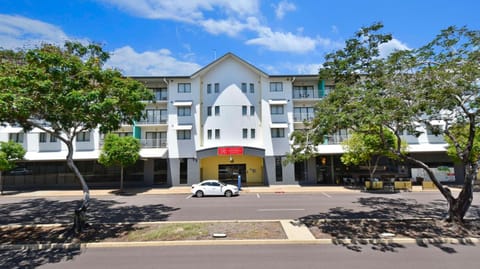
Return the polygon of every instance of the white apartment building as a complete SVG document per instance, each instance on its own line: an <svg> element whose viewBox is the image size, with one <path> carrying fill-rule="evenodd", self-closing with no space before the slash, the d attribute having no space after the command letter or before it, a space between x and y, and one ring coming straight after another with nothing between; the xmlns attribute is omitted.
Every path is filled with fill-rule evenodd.
<svg viewBox="0 0 480 269"><path fill-rule="evenodd" d="M284 165L285 154L290 151L290 134L296 129L303 128L303 121L313 118L315 104L335 87L330 83L318 80L318 75L269 75L235 55L228 53L193 74L184 76L132 77L144 84L154 92L157 101L147 105L144 119L131 126L123 126L116 132L120 135L132 135L140 139L142 145L141 158L136 165L127 169L126 184L143 186L160 185L176 186L193 184L206 179L236 180L240 175L243 184L252 185L296 184L334 184L344 177L360 177L369 173L361 167L344 167L339 158L343 151L340 142L347 137L346 132L337 134L318 147L319 156L302 163ZM0 127L0 141L13 140L23 144L27 152L24 162L19 164L26 173L6 174L6 185L15 187L37 185L78 185L65 164L66 149L64 145L47 134L34 130L24 135L20 127ZM80 135L77 139L74 159L90 185L117 186L119 168L106 168L97 163L104 137L97 131ZM405 134L410 146L410 151L433 167L448 168L450 177L454 171L454 163L447 157L444 140L426 132L418 138ZM385 161L379 170L381 175L396 177L413 177L417 172L414 167Z"/></svg>

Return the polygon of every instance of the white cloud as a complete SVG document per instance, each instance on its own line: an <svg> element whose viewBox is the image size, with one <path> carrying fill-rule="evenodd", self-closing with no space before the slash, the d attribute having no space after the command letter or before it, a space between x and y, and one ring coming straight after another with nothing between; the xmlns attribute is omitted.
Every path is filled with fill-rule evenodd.
<svg viewBox="0 0 480 269"><path fill-rule="evenodd" d="M380 57L382 58L386 58L390 54L397 50L409 50L410 48L405 44L398 40L394 38L392 40L386 43L380 45L379 48Z"/></svg>
<svg viewBox="0 0 480 269"><path fill-rule="evenodd" d="M170 51L165 49L154 51L137 52L129 46L126 46L121 48L114 50L106 65L109 67L113 67L119 69L124 75L131 76L159 76L190 75L202 67L194 62L186 62L180 61L173 57Z"/></svg>
<svg viewBox="0 0 480 269"><path fill-rule="evenodd" d="M73 40L69 37L58 27L41 21L30 19L25 17L0 14L0 47L7 49L27 48L37 46L43 43L49 43L61 45L67 40Z"/></svg>
<svg viewBox="0 0 480 269"><path fill-rule="evenodd" d="M246 44L251 45L258 45L263 46L273 51L285 52L304 53L314 50L318 41L309 37L296 35L289 32L285 33L281 32L273 32L269 27L264 27L258 31L259 37L251 39L246 41Z"/></svg>
<svg viewBox="0 0 480 269"><path fill-rule="evenodd" d="M201 24L207 32L208 32L215 35L222 34L226 34L229 36L235 36L240 32L244 30L247 26L243 23L237 20L232 19L224 20L217 20L210 19L202 21L201 20Z"/></svg>
<svg viewBox="0 0 480 269"><path fill-rule="evenodd" d="M171 19L181 21L194 23L204 19L206 12L211 12L217 9L221 9L225 13L230 16L235 14L239 16L251 15L257 13L259 8L259 0L244 0L240 1L222 0L136 0L98 0L100 1L117 7L126 12L140 17L144 17L154 19Z"/></svg>
<svg viewBox="0 0 480 269"><path fill-rule="evenodd" d="M262 46L269 50L275 51L299 53L303 53L314 50L317 44L322 45L329 41L326 39L316 39L306 36L295 34L288 32L275 32L269 27L261 23L257 18L262 16L259 13L259 0L244 0L240 1L222 0L184 0L180 1L176 0L98 0L114 6L131 14L142 17L154 19L161 19L178 21L198 26L207 32L216 35L224 34L233 37L244 31L253 32L256 36L246 41L244 44ZM296 10L295 5L287 1L281 1L275 8L277 17L283 17L286 12ZM215 13L215 17L210 16Z"/></svg>
<svg viewBox="0 0 480 269"><path fill-rule="evenodd" d="M292 3L288 2L287 0L283 0L277 5L275 6L274 4L275 10L275 12L277 19L283 19L284 15L285 17L286 12L293 11L297 10L296 9L296 6Z"/></svg>

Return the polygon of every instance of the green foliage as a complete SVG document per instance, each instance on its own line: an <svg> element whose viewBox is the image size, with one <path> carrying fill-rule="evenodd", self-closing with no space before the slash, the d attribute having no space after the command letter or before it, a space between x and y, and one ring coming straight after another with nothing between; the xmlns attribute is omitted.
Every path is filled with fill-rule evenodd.
<svg viewBox="0 0 480 269"><path fill-rule="evenodd" d="M109 56L100 46L95 44L83 45L79 43L67 42L63 48L47 44L31 50L14 52L10 51L2 51L0 61L2 65L0 69L0 87L3 91L0 95L0 120L5 122L18 123L27 130L37 127L44 127L44 123L48 123L52 134L64 140L72 140L77 133L99 127L104 132L115 130L123 123L130 123L141 118L145 104L144 100L153 100L152 94L139 82L129 78L124 78L119 71L111 69L104 69L103 65Z"/></svg>
<svg viewBox="0 0 480 269"><path fill-rule="evenodd" d="M140 158L139 152L141 147L139 140L131 136L121 137L115 134L107 134L105 138L103 148L98 160L98 162L104 165L109 166L117 165L123 167L133 165Z"/></svg>
<svg viewBox="0 0 480 269"><path fill-rule="evenodd" d="M15 162L21 160L24 156L26 152L22 145L14 142L12 141L8 141L10 142L0 142L0 171L7 171L11 169L15 168Z"/></svg>
<svg viewBox="0 0 480 269"><path fill-rule="evenodd" d="M458 124L453 126L448 130L449 136L445 135L444 137L449 146L448 145L447 151L448 155L452 158L457 162L462 162L462 158L461 160L458 153L458 149L466 149L469 142L469 134L470 130L469 125L462 125ZM470 154L469 160L472 162L477 162L480 158L480 132L476 132L472 147ZM450 138L450 137L454 137L455 141Z"/></svg>
<svg viewBox="0 0 480 269"><path fill-rule="evenodd" d="M396 158L396 156L392 154L392 150L397 144L395 135L390 131L385 129L380 137L376 131L370 132L367 129L363 132L355 132L350 135L349 138L342 143L345 153L341 157L341 161L346 165L358 165L363 163L367 163L374 158L378 156L385 156L391 158Z"/></svg>

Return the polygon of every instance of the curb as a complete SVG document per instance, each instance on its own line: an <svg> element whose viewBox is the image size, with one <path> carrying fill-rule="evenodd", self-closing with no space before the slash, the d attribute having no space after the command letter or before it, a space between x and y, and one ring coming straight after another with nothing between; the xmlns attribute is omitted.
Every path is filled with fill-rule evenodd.
<svg viewBox="0 0 480 269"><path fill-rule="evenodd" d="M194 241L190 240L182 241L156 241L134 242L105 242L83 243L60 243L38 244L6 244L0 245L0 250L22 250L26 249L31 250L66 249L66 250L75 249L113 248L143 247L166 246L198 246L215 245L219 246L248 245L322 245L329 244L338 245L367 244L378 245L401 244L416 244L420 245L437 244L452 244L475 245L480 243L480 238L470 237L466 238L395 238L383 239L379 238L361 239L324 239L302 240L278 239L252 240L198 240Z"/></svg>

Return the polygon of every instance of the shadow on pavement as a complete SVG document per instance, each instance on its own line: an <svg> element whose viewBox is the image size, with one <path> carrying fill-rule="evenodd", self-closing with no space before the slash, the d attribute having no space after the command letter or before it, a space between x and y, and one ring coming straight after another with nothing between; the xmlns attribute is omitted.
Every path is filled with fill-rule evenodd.
<svg viewBox="0 0 480 269"><path fill-rule="evenodd" d="M70 228L73 218L73 210L78 207L79 200L62 201L39 198L37 199L29 199L16 203L3 204L0 208L0 225L15 224L45 224L58 223L63 224L63 228L50 232L46 238L34 238L35 230L23 229L14 236L11 228L7 235L0 229L0 242L5 243L24 238L26 242L80 242L86 237L91 241L101 241L107 238L114 238L133 229L133 224L146 221L167 221L172 211L180 209L159 204L141 206L123 205L119 201L92 199L87 214L87 222L91 225L82 233L76 236ZM51 248L35 250L26 248L22 249L0 250L0 268L33 268L48 263L54 263L71 259L75 256L81 254L81 249L77 247L67 249L57 248ZM125 225L107 224L108 223L128 222L132 224Z"/></svg>
<svg viewBox="0 0 480 269"><path fill-rule="evenodd" d="M361 205L366 210L353 210L340 207L331 208L328 212L305 216L299 219L298 223L307 226L316 238L327 237L332 238L333 242L350 250L359 252L367 245L372 244L372 249L384 252L394 252L406 246L388 241L391 236L413 238L428 238L437 239L443 237L457 238L462 237L480 237L480 225L478 221L480 214L480 209L477 205L470 208L470 214L477 220L466 221L465 226L461 227L443 221L447 208L446 202L438 200L425 204L419 204L416 200L412 199L377 197L361 198L354 202ZM455 253L454 249L436 241L433 245L448 253ZM417 241L417 245L425 247L423 241ZM365 239L375 239L373 243Z"/></svg>

